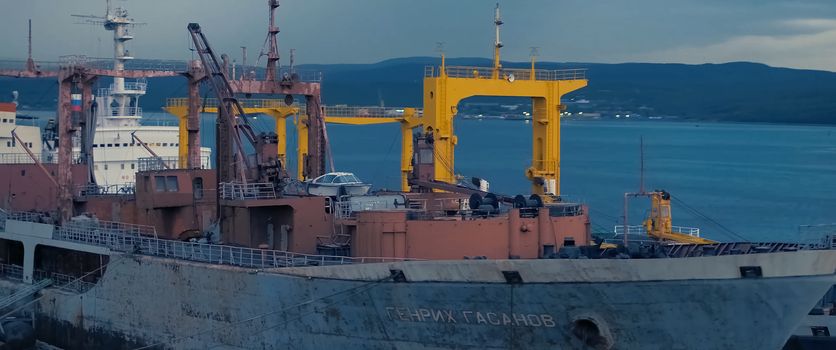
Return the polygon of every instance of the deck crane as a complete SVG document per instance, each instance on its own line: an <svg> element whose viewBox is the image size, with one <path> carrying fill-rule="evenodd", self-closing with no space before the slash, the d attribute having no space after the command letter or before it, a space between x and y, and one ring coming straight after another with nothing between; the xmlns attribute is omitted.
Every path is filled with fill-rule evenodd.
<svg viewBox="0 0 836 350"><path fill-rule="evenodd" d="M150 148L150 146L143 141L136 135L136 131L134 131L130 134L133 141L137 143L141 146L165 169L171 169L160 156Z"/></svg>
<svg viewBox="0 0 836 350"><path fill-rule="evenodd" d="M197 52L207 74L207 78L219 102L217 125L217 141L216 154L219 182L239 182L243 183L252 182L268 182L278 185L287 178L284 166L278 159L277 150L277 137L275 133L267 133L255 134L242 106L234 95L234 91L229 81L226 70L209 44L198 23L189 23L188 28ZM245 151L244 145L241 139L241 133L256 151L255 164L252 164Z"/></svg>

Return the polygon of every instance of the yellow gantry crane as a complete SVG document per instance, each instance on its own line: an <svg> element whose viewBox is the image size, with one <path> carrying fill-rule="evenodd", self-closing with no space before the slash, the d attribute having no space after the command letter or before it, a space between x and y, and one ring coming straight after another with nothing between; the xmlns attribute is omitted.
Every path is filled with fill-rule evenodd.
<svg viewBox="0 0 836 350"><path fill-rule="evenodd" d="M408 179L412 171L413 141L412 129L421 125L423 132L434 135L434 156L436 161L434 180L456 184L454 157L457 140L453 125L459 102L473 96L532 97L532 130L533 136L531 165L526 171L526 175L532 182L532 194L556 196L560 194L560 132L561 96L587 86L586 69L548 70L536 69L533 54L530 69L510 69L502 67L500 56L500 28L503 23L497 4L494 21L496 32L493 67L475 67L447 66L443 54L440 67L426 67L424 77L424 111L415 108L387 109L380 107L325 107L325 121L329 123L356 125L365 125L389 123L400 123L402 135L401 170L401 186L403 191L410 191ZM296 122L298 139L299 169L303 168L302 160L307 152L305 116L298 113L302 110L299 106L288 106L281 100L241 100L245 113L262 113L276 118L276 133L279 139L279 157L286 162L286 120L289 116L298 115ZM166 111L180 118L181 139L180 146L180 158L183 163L189 154L186 139L187 99L170 99ZM210 100L204 103L203 112L217 111L217 101Z"/></svg>
<svg viewBox="0 0 836 350"><path fill-rule="evenodd" d="M287 106L283 100L271 99L239 99L245 113L264 114L273 117L276 122L276 133L280 141L278 144L278 155L283 165L286 164L287 154L286 131L286 122L288 117L299 114L300 110L300 106L296 105ZM163 109L167 112L177 117L179 122L179 129L178 164L180 168L186 168L186 163L189 152L187 139L188 135L187 127L188 113L188 98L169 98L166 105ZM203 99L201 113L217 113L218 105L218 100L214 98ZM307 154L307 142L301 142L300 147L305 149L305 154ZM306 133L304 137L308 137Z"/></svg>
<svg viewBox="0 0 836 350"><path fill-rule="evenodd" d="M531 166L526 170L526 175L532 182L532 193L542 195L560 195L560 128L561 96L586 86L588 82L585 76L585 69L553 70L535 69L533 55L531 69L508 69L502 67L500 57L500 27L503 23L497 6L495 16L496 35L493 67L473 67L447 66L443 55L440 67L426 67L424 81L424 114L420 121L425 132L433 134L436 163L443 166L435 166L435 180L451 183L457 182L454 170L454 155L457 142L453 124L459 102L473 96L532 97L532 125L533 137Z"/></svg>
<svg viewBox="0 0 836 350"><path fill-rule="evenodd" d="M409 187L406 181L408 174L412 172L411 157L413 147L412 131L421 113L420 109L410 108L356 107L346 106L324 106L324 113L326 123L353 125L370 125L392 123L397 123L401 124L402 142L401 170L402 174L402 190L408 191ZM304 106L294 105L287 106L284 100L272 99L239 99L245 114L265 114L275 119L276 123L275 132L278 138L278 156L283 164L287 164L287 118L295 116L294 124L296 128L297 138L297 179L303 179L304 159L308 152L307 147L307 139L308 131L306 121L308 116L300 112L305 111ZM180 127L179 159L181 167L185 167L185 161L189 154L188 145L185 139L187 136L188 98L169 98L165 110L178 118ZM202 113L216 113L218 105L216 99L206 99L201 109Z"/></svg>

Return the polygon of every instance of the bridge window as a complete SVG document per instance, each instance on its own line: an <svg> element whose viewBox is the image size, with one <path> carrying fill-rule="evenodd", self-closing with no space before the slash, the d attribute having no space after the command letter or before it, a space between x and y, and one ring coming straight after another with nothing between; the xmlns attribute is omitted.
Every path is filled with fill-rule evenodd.
<svg viewBox="0 0 836 350"><path fill-rule="evenodd" d="M167 176L166 179L166 188L168 192L178 192L179 190L177 178L176 176Z"/></svg>
<svg viewBox="0 0 836 350"><path fill-rule="evenodd" d="M166 188L166 184L165 177L163 176L155 176L155 191L158 192L165 192Z"/></svg>
<svg viewBox="0 0 836 350"><path fill-rule="evenodd" d="M155 188L156 192L179 192L178 180L176 176L155 176Z"/></svg>

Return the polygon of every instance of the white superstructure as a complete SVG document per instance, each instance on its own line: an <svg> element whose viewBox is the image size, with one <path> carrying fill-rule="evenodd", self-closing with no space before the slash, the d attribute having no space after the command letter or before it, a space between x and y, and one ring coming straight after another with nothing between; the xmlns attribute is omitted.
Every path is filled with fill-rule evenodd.
<svg viewBox="0 0 836 350"><path fill-rule="evenodd" d="M93 141L94 172L97 184L108 187L125 184L132 185L135 181L135 172L139 170L138 158L152 157L151 153L132 137L132 132L171 167L176 167L179 143L179 128L175 126L161 126L141 125L142 111L139 102L141 97L145 95L148 83L143 79L130 81L124 78L115 77L112 84L107 89L99 89L96 99L96 128ZM124 45L134 38L127 30L135 24L124 9L118 8L112 11L109 7L103 26L114 33L114 70L124 70L126 62L134 59ZM202 147L201 152L201 165L205 168L209 167L210 148Z"/></svg>
<svg viewBox="0 0 836 350"><path fill-rule="evenodd" d="M34 163L34 160L29 156L21 143L12 136L12 129L26 143L25 146L37 157L43 158L41 128L36 126L17 125L16 107L16 103L0 103L0 163Z"/></svg>

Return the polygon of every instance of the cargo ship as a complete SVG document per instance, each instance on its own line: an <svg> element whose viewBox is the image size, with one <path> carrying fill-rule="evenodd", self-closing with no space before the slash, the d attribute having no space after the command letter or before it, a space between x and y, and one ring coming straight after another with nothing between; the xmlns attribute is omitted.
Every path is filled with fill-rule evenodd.
<svg viewBox="0 0 836 350"><path fill-rule="evenodd" d="M302 182L289 177L278 134L255 133L247 122L247 103L236 96L257 93L281 96L289 109L297 96L306 99L300 159L303 177L311 180L327 173L328 143L318 81L307 81L294 71L282 72L279 66L274 19L278 1L270 0L269 54L264 79L230 79L227 65L216 56L199 24L187 25L199 59L177 74L189 78L190 96L186 134L188 159L173 166L137 170L134 193L77 190L90 187L91 159L72 157L73 138L87 148L83 125L90 125L92 99L83 83L93 76L171 76L171 72L96 69L74 61L59 68L58 148L56 165L32 160L0 163L0 199L14 204L0 211L0 304L4 346L26 348L36 339L64 349L318 349L336 347L347 349L779 349L836 279L836 250L814 245L773 242L715 242L672 225L669 195L663 191L644 192L655 208L640 229L624 223L617 238L603 241L592 236L587 206L561 197L559 177L560 95L587 85L583 70L506 69L500 65L499 8L494 19L497 28L494 67L455 67L442 64L425 70L423 113L405 108L397 121L403 124L402 191L320 196L294 190ZM528 174L533 193L508 196L489 192L485 181L473 181L476 187L457 184L454 168L455 136L451 122L459 99L478 94L532 97L533 156ZM199 159L198 86L202 81L210 85L218 102L216 169L204 169ZM39 78L49 74L27 70L0 74ZM82 108L72 109L71 92L79 91Z"/></svg>

